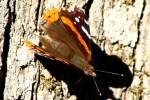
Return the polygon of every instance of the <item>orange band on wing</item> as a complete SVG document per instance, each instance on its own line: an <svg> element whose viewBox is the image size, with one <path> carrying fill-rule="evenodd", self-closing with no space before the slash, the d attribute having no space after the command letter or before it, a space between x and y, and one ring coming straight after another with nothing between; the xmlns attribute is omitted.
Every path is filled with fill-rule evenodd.
<svg viewBox="0 0 150 100"><path fill-rule="evenodd" d="M73 24L70 20L70 19L64 16L61 16L61 19L63 22L64 23L70 27L72 31L76 34L78 39L84 47L88 54L91 56L91 52L88 47L87 45L80 34L77 30Z"/></svg>

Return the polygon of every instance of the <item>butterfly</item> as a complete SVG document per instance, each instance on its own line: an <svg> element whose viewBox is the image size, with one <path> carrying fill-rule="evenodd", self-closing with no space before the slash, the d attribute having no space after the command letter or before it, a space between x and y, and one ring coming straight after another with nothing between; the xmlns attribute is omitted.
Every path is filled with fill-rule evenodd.
<svg viewBox="0 0 150 100"><path fill-rule="evenodd" d="M24 41L25 45L39 55L49 58L52 58L58 60L67 64L70 64L76 67L81 70L85 73L85 75L96 77L96 75L94 67L89 63L91 60L92 53L91 52L91 39L89 25L87 21L87 18L84 12L84 11L77 7L74 8L74 10L69 10L62 8L58 8L54 7L56 8L51 8L46 10L41 18L40 24L40 28L43 32L43 34L39 36L39 40L42 45L41 47L37 45L36 45L29 40L28 39L24 39Z"/></svg>
<svg viewBox="0 0 150 100"><path fill-rule="evenodd" d="M39 46L33 43L29 40L25 38L24 37L24 42L26 46L37 54L43 56L47 58L54 59L66 63L64 64L72 65L77 68L81 70L85 75L93 77L92 78L100 97L103 94L105 94L101 92L101 90L98 85L95 77L99 75L95 73L100 72L109 74L113 75L122 76L124 75L112 72L96 69L89 63L93 60L92 57L92 49L91 47L93 42L90 33L89 25L87 20L88 20L83 10L76 6L73 10L69 10L67 9L54 7L54 8L47 9L43 14L40 21L40 30L42 30L41 35L34 34L39 37L39 41L41 45L42 46Z"/></svg>

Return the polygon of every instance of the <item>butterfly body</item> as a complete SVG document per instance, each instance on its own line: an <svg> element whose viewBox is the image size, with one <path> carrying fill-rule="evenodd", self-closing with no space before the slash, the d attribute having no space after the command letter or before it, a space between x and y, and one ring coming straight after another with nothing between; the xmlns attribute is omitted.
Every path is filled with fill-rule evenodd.
<svg viewBox="0 0 150 100"><path fill-rule="evenodd" d="M91 39L89 35L89 27L85 20L87 20L85 15L83 11L76 7L75 7L74 11L71 11L65 10L61 8L53 8L46 11L43 15L41 19L41 28L44 32L44 35L39 36L40 43L42 44L42 47L40 47L34 44L28 40L25 40L25 44L36 53L46 57L57 59L57 60L65 62L67 64L71 64L80 69L87 75L92 76L96 76L95 69L89 63L89 62L91 59L91 52L90 43Z"/></svg>

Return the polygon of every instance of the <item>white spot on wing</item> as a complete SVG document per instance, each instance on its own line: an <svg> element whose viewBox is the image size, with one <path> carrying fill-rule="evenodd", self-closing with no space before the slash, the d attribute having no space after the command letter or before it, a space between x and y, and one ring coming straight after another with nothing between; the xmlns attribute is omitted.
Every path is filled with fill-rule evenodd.
<svg viewBox="0 0 150 100"><path fill-rule="evenodd" d="M79 24L79 18L75 17L75 22L76 20Z"/></svg>
<svg viewBox="0 0 150 100"><path fill-rule="evenodd" d="M82 26L81 27L83 31L87 36L90 40L91 38L91 37L88 32L85 28L86 27Z"/></svg>
<svg viewBox="0 0 150 100"><path fill-rule="evenodd" d="M73 23L76 24L76 22Z"/></svg>
<svg viewBox="0 0 150 100"><path fill-rule="evenodd" d="M88 26L88 21L84 19L84 21Z"/></svg>

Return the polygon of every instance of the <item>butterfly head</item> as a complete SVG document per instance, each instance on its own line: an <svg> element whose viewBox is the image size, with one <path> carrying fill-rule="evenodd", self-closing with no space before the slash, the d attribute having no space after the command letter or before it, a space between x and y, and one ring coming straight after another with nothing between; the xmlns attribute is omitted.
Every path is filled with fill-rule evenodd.
<svg viewBox="0 0 150 100"><path fill-rule="evenodd" d="M95 70L93 66L89 65L87 65L84 69L84 73L88 76L96 77L97 76Z"/></svg>

